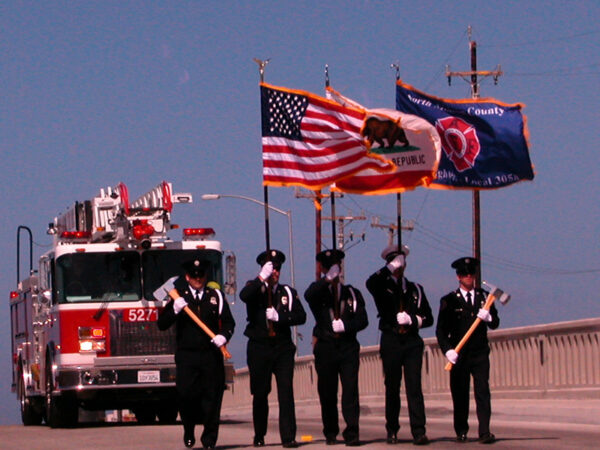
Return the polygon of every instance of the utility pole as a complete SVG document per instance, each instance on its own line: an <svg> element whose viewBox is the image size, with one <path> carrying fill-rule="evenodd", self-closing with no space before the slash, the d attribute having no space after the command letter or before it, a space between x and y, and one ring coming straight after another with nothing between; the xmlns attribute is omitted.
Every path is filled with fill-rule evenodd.
<svg viewBox="0 0 600 450"><path fill-rule="evenodd" d="M339 250L344 251L346 238L345 231L346 221L348 224L354 221L361 220L366 220L366 217L364 215L358 216L339 216L335 215L328 217L322 217L322 221L330 221L338 224L337 230L335 238L335 248ZM340 270L340 281L343 282L344 278L343 262L342 260Z"/></svg>
<svg viewBox="0 0 600 450"><path fill-rule="evenodd" d="M468 30L471 70L463 72L451 72L449 66L446 67L446 76L450 87L452 77L460 77L468 81L471 87L471 99L477 99L480 97L478 76L485 77L493 76L494 84L497 84L499 76L503 75L499 64L496 70L492 71L478 71L477 66L476 41L472 40L472 29L469 25ZM473 256L481 262L480 214L480 196L479 189L474 188L472 194L472 215L473 251ZM476 286L481 287L481 263L476 275Z"/></svg>
<svg viewBox="0 0 600 450"><path fill-rule="evenodd" d="M314 202L315 206L315 255L321 251L321 242L322 240L321 235L321 231L322 213L321 215L322 204L321 199L324 197L320 190L316 191L311 191L308 193L304 193L299 187L295 187L295 198L306 198L310 199ZM315 279L318 280L320 279L321 275L315 262Z"/></svg>
<svg viewBox="0 0 600 450"><path fill-rule="evenodd" d="M378 216L372 216L371 226L372 228L376 228L383 229L387 230L390 244L392 243L394 234L398 228L398 225L394 223L386 224L381 224ZM401 226L401 230L411 231L414 230L414 220L404 220Z"/></svg>

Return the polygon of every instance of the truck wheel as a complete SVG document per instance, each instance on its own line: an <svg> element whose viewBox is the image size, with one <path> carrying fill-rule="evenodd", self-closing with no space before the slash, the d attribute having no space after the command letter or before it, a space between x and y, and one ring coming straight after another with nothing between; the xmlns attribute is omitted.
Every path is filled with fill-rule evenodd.
<svg viewBox="0 0 600 450"><path fill-rule="evenodd" d="M147 404L140 407L136 407L133 411L135 415L137 422L142 425L149 425L155 423L156 416L156 412L154 406L149 404Z"/></svg>
<svg viewBox="0 0 600 450"><path fill-rule="evenodd" d="M171 424L175 423L177 419L178 411L177 404L173 402L169 403L165 402L160 404L159 405L157 412L158 419L160 423L165 424Z"/></svg>
<svg viewBox="0 0 600 450"><path fill-rule="evenodd" d="M64 392L60 396L52 394L52 377L49 369L46 375L46 414L45 418L46 424L53 428L66 428L76 426L78 419L78 407L76 399L72 393ZM51 368L51 364L47 364L47 368Z"/></svg>
<svg viewBox="0 0 600 450"><path fill-rule="evenodd" d="M25 386L24 381L21 374L19 378L19 389L18 387L20 405L21 415L23 425L27 426L36 425L40 425L42 421L42 414L40 410L35 406L37 406L34 402L30 397L26 396Z"/></svg>

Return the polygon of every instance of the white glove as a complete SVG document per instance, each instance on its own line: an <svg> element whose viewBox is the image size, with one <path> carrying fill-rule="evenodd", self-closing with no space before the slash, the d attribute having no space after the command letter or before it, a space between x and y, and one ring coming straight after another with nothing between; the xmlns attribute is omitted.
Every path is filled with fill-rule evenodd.
<svg viewBox="0 0 600 450"><path fill-rule="evenodd" d="M342 320L341 319L337 319L332 321L332 327L334 332L337 333L343 333L345 330L345 328Z"/></svg>
<svg viewBox="0 0 600 450"><path fill-rule="evenodd" d="M223 335L217 334L211 341L217 348L219 348L226 344L227 340Z"/></svg>
<svg viewBox="0 0 600 450"><path fill-rule="evenodd" d="M273 322L277 322L279 319L278 313L275 309L274 307L271 307L266 309L266 318L271 321Z"/></svg>
<svg viewBox="0 0 600 450"><path fill-rule="evenodd" d="M485 309L482 308L478 310L477 316L478 318L485 322L490 322L492 321L492 317L489 311Z"/></svg>
<svg viewBox="0 0 600 450"><path fill-rule="evenodd" d="M338 264L334 264L330 268L325 276L325 277L328 281L332 281L339 276L340 272L340 269Z"/></svg>
<svg viewBox="0 0 600 450"><path fill-rule="evenodd" d="M174 301L173 307L175 314L179 314L188 304L183 297L179 297L174 300Z"/></svg>
<svg viewBox="0 0 600 450"><path fill-rule="evenodd" d="M259 273L259 277L262 281L266 281L271 275L273 271L273 264L271 261L267 261L262 267Z"/></svg>
<svg viewBox="0 0 600 450"><path fill-rule="evenodd" d="M405 258L404 254L399 254L387 264L387 267L392 273L396 270L401 267L404 267L405 263Z"/></svg>
<svg viewBox="0 0 600 450"><path fill-rule="evenodd" d="M445 354L446 357L450 363L455 364L456 364L458 357L458 353L453 349L449 349Z"/></svg>
<svg viewBox="0 0 600 450"><path fill-rule="evenodd" d="M399 325L410 325L412 324L412 320L410 316L410 315L405 312L399 312L397 315L397 321Z"/></svg>

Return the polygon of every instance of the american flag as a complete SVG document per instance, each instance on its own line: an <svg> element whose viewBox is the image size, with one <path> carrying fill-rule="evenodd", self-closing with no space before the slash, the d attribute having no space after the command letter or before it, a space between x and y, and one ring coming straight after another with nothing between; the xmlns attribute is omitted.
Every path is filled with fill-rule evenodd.
<svg viewBox="0 0 600 450"><path fill-rule="evenodd" d="M360 132L366 115L364 111L340 105L327 99L307 92L285 89L261 83L262 138L263 152L263 180L265 185L283 186L298 185L313 190L318 190L362 170L370 168L380 171L389 171L394 168L393 164L378 155L369 153L366 141Z"/></svg>

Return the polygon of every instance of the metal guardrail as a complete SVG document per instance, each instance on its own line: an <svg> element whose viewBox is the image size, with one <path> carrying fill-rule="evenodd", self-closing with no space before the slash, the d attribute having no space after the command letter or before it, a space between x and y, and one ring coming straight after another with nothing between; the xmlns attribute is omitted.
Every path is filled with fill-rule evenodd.
<svg viewBox="0 0 600 450"><path fill-rule="evenodd" d="M600 394L600 318L581 320L490 331L488 335L491 348L490 388L495 396L565 397ZM446 359L439 347L435 338L426 338L422 377L423 392L426 397L449 397L449 375L444 369ZM382 367L379 355L379 345L361 348L359 379L360 396L384 396L384 388ZM296 358L294 378L294 394L296 401L318 400L316 373L312 354ZM252 404L247 368L236 370L233 389L225 393L222 409L248 407ZM276 401L275 396L270 399Z"/></svg>

